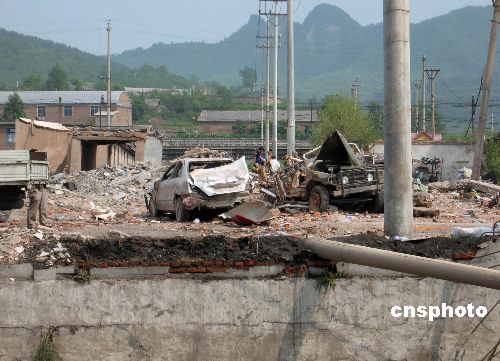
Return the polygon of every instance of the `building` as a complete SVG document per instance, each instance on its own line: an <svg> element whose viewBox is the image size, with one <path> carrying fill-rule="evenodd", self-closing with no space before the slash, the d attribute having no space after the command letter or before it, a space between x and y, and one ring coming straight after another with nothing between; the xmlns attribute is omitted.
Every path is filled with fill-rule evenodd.
<svg viewBox="0 0 500 361"><path fill-rule="evenodd" d="M8 122L0 121L0 150L14 150L15 148L15 122Z"/></svg>
<svg viewBox="0 0 500 361"><path fill-rule="evenodd" d="M20 91L16 93L21 97L25 107L26 118L49 122L56 122L64 125L79 126L84 125L101 126L107 126L107 119L104 115L107 106L106 101L106 91ZM113 116L111 125L114 127L128 127L132 125L132 107L131 102L127 94L122 91L113 91L111 98L111 109L112 113L117 112ZM2 113L8 98L14 92L0 91L0 113Z"/></svg>
<svg viewBox="0 0 500 361"><path fill-rule="evenodd" d="M200 133L209 133L232 134L237 133L237 122L242 121L248 124L258 124L259 126L263 115L260 110L238 111L207 111L203 110L198 119ZM296 123L296 130L306 133L311 132L314 123L319 121L318 113L314 110L297 110L295 119ZM278 121L287 121L287 111L281 110L278 113ZM273 112L269 112L270 123L272 124Z"/></svg>
<svg viewBox="0 0 500 361"><path fill-rule="evenodd" d="M49 165L49 173L53 174L62 172L73 173L106 167L106 165L115 166L119 164L128 164L136 162L149 162L154 166L161 166L162 156L162 143L159 135L146 129L138 130L111 130L95 128L70 128L58 123L33 120L21 118L15 122L16 133L15 150L36 150L46 152Z"/></svg>

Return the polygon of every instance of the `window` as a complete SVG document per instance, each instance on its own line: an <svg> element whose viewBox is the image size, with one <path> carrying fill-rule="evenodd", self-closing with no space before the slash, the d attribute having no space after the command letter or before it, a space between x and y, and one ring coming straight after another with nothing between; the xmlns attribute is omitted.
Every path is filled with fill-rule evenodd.
<svg viewBox="0 0 500 361"><path fill-rule="evenodd" d="M44 106L37 106L37 117L40 118L44 118L46 115L46 107Z"/></svg>
<svg viewBox="0 0 500 361"><path fill-rule="evenodd" d="M72 117L73 115L73 111L72 106L64 106L64 117Z"/></svg>
<svg viewBox="0 0 500 361"><path fill-rule="evenodd" d="M94 116L97 113L99 113L99 107L97 106L91 106L90 109L90 116Z"/></svg>
<svg viewBox="0 0 500 361"><path fill-rule="evenodd" d="M7 143L10 144L14 144L15 142L15 128L7 128Z"/></svg>

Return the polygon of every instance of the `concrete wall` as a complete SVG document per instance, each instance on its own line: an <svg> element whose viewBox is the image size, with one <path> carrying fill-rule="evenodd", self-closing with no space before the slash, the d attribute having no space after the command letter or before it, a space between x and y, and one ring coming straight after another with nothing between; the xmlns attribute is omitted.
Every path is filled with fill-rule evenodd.
<svg viewBox="0 0 500 361"><path fill-rule="evenodd" d="M490 309L500 298L499 291L427 279L354 277L338 280L334 291L320 292L315 279L297 278L278 280L264 280L260 279L204 281L192 279L162 279L152 280L94 281L87 285L80 285L70 280L41 282L23 281L0 281L0 361L32 360L42 327L56 326L55 341L61 360L95 361L148 360L210 361L237 360L274 361L356 360L463 360L479 360L497 343L500 332L499 309L494 310L475 333L470 333L481 319L467 318L438 319L433 322L423 319L404 319L391 317L390 308L395 305L439 305L443 302L454 306L472 304Z"/></svg>
<svg viewBox="0 0 500 361"><path fill-rule="evenodd" d="M20 121L16 121L16 129L15 150L28 150L35 149L47 153L47 159L49 163L49 173L53 174L63 172L68 160L67 157L69 149L69 144L70 135L68 131L40 128Z"/></svg>
<svg viewBox="0 0 500 361"><path fill-rule="evenodd" d="M455 179L458 169L465 167L472 168L473 156L473 144L453 143L414 143L412 146L412 158L420 160L423 157L431 158L436 157L442 159L443 163L442 162L443 167L442 180L450 180ZM383 158L384 150L384 144L376 144L372 150L372 153L379 155Z"/></svg>
<svg viewBox="0 0 500 361"><path fill-rule="evenodd" d="M162 156L163 146L161 140L157 138L151 137L146 137L143 148L143 156L142 161L146 162L150 162L154 167L160 166L162 163Z"/></svg>

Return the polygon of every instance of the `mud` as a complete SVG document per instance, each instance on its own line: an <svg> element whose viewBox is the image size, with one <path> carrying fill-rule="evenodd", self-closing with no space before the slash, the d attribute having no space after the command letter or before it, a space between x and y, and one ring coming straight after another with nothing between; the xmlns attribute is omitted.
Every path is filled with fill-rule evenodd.
<svg viewBox="0 0 500 361"><path fill-rule="evenodd" d="M451 259L453 255L460 252L465 253L478 250L476 246L488 240L486 237L481 240L472 238L466 239L458 239L443 237L435 237L418 240L406 241L406 242L390 240L383 237L370 234L361 234L345 237L331 238L331 240L390 251L435 259L436 258Z"/></svg>

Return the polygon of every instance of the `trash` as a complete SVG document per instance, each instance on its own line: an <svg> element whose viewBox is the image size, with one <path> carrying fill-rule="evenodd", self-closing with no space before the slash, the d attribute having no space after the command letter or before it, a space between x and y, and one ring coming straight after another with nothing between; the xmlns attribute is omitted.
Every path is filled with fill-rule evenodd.
<svg viewBox="0 0 500 361"><path fill-rule="evenodd" d="M421 207L413 207L413 216L415 217L419 217L432 218L437 217L440 215L440 211L436 209L433 209Z"/></svg>
<svg viewBox="0 0 500 361"><path fill-rule="evenodd" d="M414 191L422 191L427 192L429 191L429 187L428 186L423 184L419 178L414 178L412 181L412 187Z"/></svg>
<svg viewBox="0 0 500 361"><path fill-rule="evenodd" d="M392 240L396 241L400 241L404 242L409 240L409 238L408 237L400 236L396 236L392 237Z"/></svg>
<svg viewBox="0 0 500 361"><path fill-rule="evenodd" d="M104 214L99 214L95 216L96 221L97 220L101 220L106 221L110 219L115 217L116 215L116 213L111 210L110 211Z"/></svg>
<svg viewBox="0 0 500 361"><path fill-rule="evenodd" d="M120 192L116 194L113 197L114 200L117 201L122 199L126 197L128 195L124 192Z"/></svg>
<svg viewBox="0 0 500 361"><path fill-rule="evenodd" d="M23 252L24 251L24 247L22 246L17 246L19 247L15 247L15 251L19 254Z"/></svg>
<svg viewBox="0 0 500 361"><path fill-rule="evenodd" d="M262 223L270 220L276 217L276 213L272 211L272 205L262 201L252 201L243 204L221 215L222 218L226 219L230 219L235 223L241 225L250 225Z"/></svg>
<svg viewBox="0 0 500 361"><path fill-rule="evenodd" d="M61 215L62 216L56 216L56 220L61 222L62 221L66 220L65 219L65 217Z"/></svg>
<svg viewBox="0 0 500 361"><path fill-rule="evenodd" d="M493 232L493 228L491 227L477 227L469 228L457 227L453 227L452 230L451 234L452 238L479 238L485 233L489 233ZM497 227L495 231L495 232L500 231L499 227Z"/></svg>
<svg viewBox="0 0 500 361"><path fill-rule="evenodd" d="M0 211L0 223L3 223L8 222L11 212L12 211Z"/></svg>
<svg viewBox="0 0 500 361"><path fill-rule="evenodd" d="M198 224L200 223L200 219L196 218L193 222L193 223Z"/></svg>
<svg viewBox="0 0 500 361"><path fill-rule="evenodd" d="M37 232L34 234L34 238L35 237L40 240L43 240L44 234L41 232Z"/></svg>

